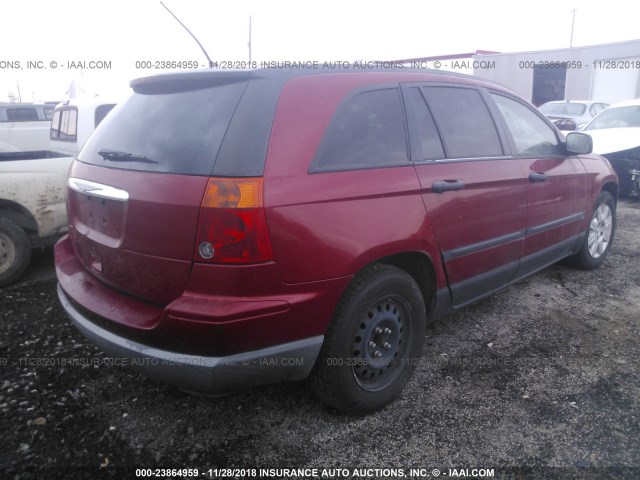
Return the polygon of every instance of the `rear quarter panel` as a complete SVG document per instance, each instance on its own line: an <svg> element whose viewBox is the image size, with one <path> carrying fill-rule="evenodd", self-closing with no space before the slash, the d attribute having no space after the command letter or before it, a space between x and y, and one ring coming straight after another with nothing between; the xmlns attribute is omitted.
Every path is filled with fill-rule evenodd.
<svg viewBox="0 0 640 480"><path fill-rule="evenodd" d="M283 282L298 283L353 275L370 263L386 256L404 252L423 252L433 263L439 288L444 286L444 275L437 246L420 194L420 185L413 166L308 174L307 172L326 128L340 102L352 89L374 83L389 84L394 78L379 79L374 75L329 75L302 77L291 80L283 88L274 121L265 170L265 206L274 254Z"/></svg>

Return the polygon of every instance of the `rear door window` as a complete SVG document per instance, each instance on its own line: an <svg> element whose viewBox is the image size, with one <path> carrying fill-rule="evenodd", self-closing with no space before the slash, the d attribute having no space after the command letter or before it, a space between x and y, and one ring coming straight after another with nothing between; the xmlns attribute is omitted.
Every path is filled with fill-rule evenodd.
<svg viewBox="0 0 640 480"><path fill-rule="evenodd" d="M77 158L82 162L105 167L143 171L197 175L210 175L221 144L237 105L247 85L247 81L229 81L210 79L203 83L193 84L178 78L175 82L153 83L139 87L136 92L104 119L85 145Z"/></svg>
<svg viewBox="0 0 640 480"><path fill-rule="evenodd" d="M409 165L404 117L399 88L386 88L359 93L347 100L338 110L331 122L315 157L311 171L347 170L404 165Z"/></svg>
<svg viewBox="0 0 640 480"><path fill-rule="evenodd" d="M494 157L503 156L503 151L497 130L489 111L483 100L479 91L471 88L430 86L421 88L442 138L447 158L463 158Z"/></svg>
<svg viewBox="0 0 640 480"><path fill-rule="evenodd" d="M409 89L409 101L413 109L418 130L419 138L419 143L421 148L419 157L413 161L444 159L445 155L441 140L431 113L419 88L413 87Z"/></svg>

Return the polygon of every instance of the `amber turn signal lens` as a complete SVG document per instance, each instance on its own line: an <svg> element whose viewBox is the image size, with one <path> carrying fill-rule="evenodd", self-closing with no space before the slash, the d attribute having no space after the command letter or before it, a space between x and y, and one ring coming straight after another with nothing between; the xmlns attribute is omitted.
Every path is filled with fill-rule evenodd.
<svg viewBox="0 0 640 480"><path fill-rule="evenodd" d="M206 190L202 203L202 207L215 208L256 208L262 206L262 194L263 182L262 178L210 178Z"/></svg>

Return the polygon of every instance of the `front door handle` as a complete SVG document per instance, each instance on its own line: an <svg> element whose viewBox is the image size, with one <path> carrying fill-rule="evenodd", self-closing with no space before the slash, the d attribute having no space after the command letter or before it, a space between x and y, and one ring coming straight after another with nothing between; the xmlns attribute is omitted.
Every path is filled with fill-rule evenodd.
<svg viewBox="0 0 640 480"><path fill-rule="evenodd" d="M544 173L539 173L535 172L529 174L529 181L533 183L545 181L548 177L548 175Z"/></svg>
<svg viewBox="0 0 640 480"><path fill-rule="evenodd" d="M432 183L432 189L434 193L442 193L446 191L459 190L464 189L464 182L457 180L439 180Z"/></svg>

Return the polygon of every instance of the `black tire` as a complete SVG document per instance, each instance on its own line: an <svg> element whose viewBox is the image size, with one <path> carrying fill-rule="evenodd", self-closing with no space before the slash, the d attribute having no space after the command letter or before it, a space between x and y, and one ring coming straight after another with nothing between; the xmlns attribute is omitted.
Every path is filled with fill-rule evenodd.
<svg viewBox="0 0 640 480"><path fill-rule="evenodd" d="M571 260L574 265L585 270L591 270L597 268L603 263L610 251L612 243L614 239L616 227L616 204L612 195L606 191L602 191L596 201L589 225L587 226L586 235L580 250Z"/></svg>
<svg viewBox="0 0 640 480"><path fill-rule="evenodd" d="M393 266L376 264L363 271L354 279L341 298L325 336L324 343L310 378L312 387L324 402L348 414L355 415L364 415L380 409L400 395L420 358L426 332L426 312L424 299L419 287L409 274Z"/></svg>
<svg viewBox="0 0 640 480"><path fill-rule="evenodd" d="M31 257L31 247L29 239L24 230L7 218L0 217L0 287L7 285L16 281L23 275L29 264Z"/></svg>

